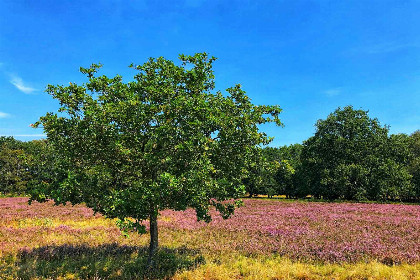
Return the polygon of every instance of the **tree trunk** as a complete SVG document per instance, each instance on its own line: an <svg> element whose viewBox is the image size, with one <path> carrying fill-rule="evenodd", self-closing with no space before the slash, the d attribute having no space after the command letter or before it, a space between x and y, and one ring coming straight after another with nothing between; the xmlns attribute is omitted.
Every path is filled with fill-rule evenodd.
<svg viewBox="0 0 420 280"><path fill-rule="evenodd" d="M150 216L150 242L149 249L148 264L149 268L153 268L154 266L154 257L158 247L158 232L157 215L157 211L152 210Z"/></svg>

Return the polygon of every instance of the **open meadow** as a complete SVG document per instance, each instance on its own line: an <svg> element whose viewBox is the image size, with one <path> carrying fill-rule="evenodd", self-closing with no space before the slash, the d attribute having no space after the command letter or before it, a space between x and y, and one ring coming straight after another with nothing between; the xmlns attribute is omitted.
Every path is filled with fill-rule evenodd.
<svg viewBox="0 0 420 280"><path fill-rule="evenodd" d="M244 206L238 209L232 218L224 220L214 212L212 223L197 222L194 211L189 210L182 212L162 211L159 221L160 250L157 255L157 266L155 272L146 271L147 247L149 236L132 233L127 236L123 235L112 220L106 219L83 206L55 206L50 202L42 204L36 202L29 206L26 198L0 198L0 279L136 279L149 278L202 279L420 279L420 206L414 205L344 203L326 203L257 199L244 199Z"/></svg>

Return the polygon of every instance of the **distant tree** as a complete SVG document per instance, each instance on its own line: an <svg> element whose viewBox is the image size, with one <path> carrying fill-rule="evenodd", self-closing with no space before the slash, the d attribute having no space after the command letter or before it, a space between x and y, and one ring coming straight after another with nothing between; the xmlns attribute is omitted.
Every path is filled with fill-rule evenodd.
<svg viewBox="0 0 420 280"><path fill-rule="evenodd" d="M370 118L367 111L353 109L350 105L342 109L338 108L324 120L319 120L316 124L317 129L315 135L304 142L302 154L302 169L306 177L303 189L317 197L323 197L327 199L336 199L341 198L362 200L367 199L376 200L399 199L407 197L412 189L409 174L402 163L404 156L401 156L401 151L406 150L404 145L398 137L388 138L388 127L382 127L377 119Z"/></svg>
<svg viewBox="0 0 420 280"><path fill-rule="evenodd" d="M283 185L286 197L289 198L293 197L296 198L301 198L306 197L307 193L301 188L302 184L301 183L303 176L299 170L302 170L301 166L301 162L302 144L291 144L293 145L284 146L279 148L281 155L282 161L286 160L288 166L283 168L283 172L288 171L283 175L286 175L285 182Z"/></svg>
<svg viewBox="0 0 420 280"><path fill-rule="evenodd" d="M417 200L420 200L420 130L418 130L411 134L409 138L410 139L409 144L411 159L409 163L408 164L408 169L410 173L412 176L412 181L414 186L414 190L415 196Z"/></svg>
<svg viewBox="0 0 420 280"><path fill-rule="evenodd" d="M289 198L294 189L293 182L294 184L293 177L295 173L295 170L290 163L289 160L284 159L278 162L276 162L274 173L276 185L275 189L275 193L281 195L286 195L287 198Z"/></svg>
<svg viewBox="0 0 420 280"><path fill-rule="evenodd" d="M416 131L410 135L411 143L410 141L410 146L412 153L416 156L420 156L420 130L418 130Z"/></svg>
<svg viewBox="0 0 420 280"><path fill-rule="evenodd" d="M65 171L69 168L64 165L69 162L59 158L60 154L55 152L51 144L50 146L47 140L34 140L27 143L26 148L27 153L30 155L31 159L28 166L29 168L30 178L27 184L27 192L33 196L31 197L45 197L44 191L54 184L54 181L65 181L69 174Z"/></svg>
<svg viewBox="0 0 420 280"><path fill-rule="evenodd" d="M300 158L301 159L300 164L296 170L294 178L293 188L287 195L291 197L298 197L302 198L308 196L306 195L311 195L316 198L321 198L322 194L322 190L319 186L321 182L321 177L322 167L318 164L319 160L317 154L315 153L316 149L313 148L314 137L311 137L303 143L303 147Z"/></svg>
<svg viewBox="0 0 420 280"><path fill-rule="evenodd" d="M287 160L295 170L300 164L300 156L302 151L302 147L304 147L300 144L293 144L286 146L286 145L279 148L282 160Z"/></svg>
<svg viewBox="0 0 420 280"><path fill-rule="evenodd" d="M12 137L0 137L0 193L11 195L23 195L28 193L28 183L32 181L38 175L37 171L40 167L44 168L52 164L48 161L40 162L33 159L43 157L45 153L45 149L43 148L46 144L44 140L36 140L25 142L17 140Z"/></svg>
<svg viewBox="0 0 420 280"><path fill-rule="evenodd" d="M22 141L17 140L10 136L0 136L0 147L3 147L5 144L8 148L13 149L21 149L23 144Z"/></svg>
<svg viewBox="0 0 420 280"><path fill-rule="evenodd" d="M56 203L85 203L89 207L107 217L119 219L120 227L145 231L142 221L148 219L150 224L149 264L152 265L152 259L158 245L158 232L157 219L160 209L184 210L188 207L194 208L199 220L210 221L209 206L215 206L225 219L233 213L238 201L225 201L237 198L244 193L243 179L258 145L270 143L270 138L258 130L258 125L269 122L281 124L278 116L281 110L278 106L254 106L239 84L227 90L227 97L220 92L213 93L214 83L212 64L215 59L201 53L194 56L180 56L181 66L163 58L151 59L142 65L132 67L139 71L132 82L124 83L121 76L111 78L95 75L101 65L93 65L89 68L81 68L81 72L87 75L88 82L82 85L72 84L68 86L48 86L47 92L61 103L60 113L46 113L35 126L42 126L47 136L56 170L36 186L33 192L32 200L44 201L48 198L54 199Z"/></svg>
<svg viewBox="0 0 420 280"><path fill-rule="evenodd" d="M13 142L4 142L0 147L0 193L7 194L24 194L26 191L26 185L29 178L28 165L29 157L22 148L17 147L17 143Z"/></svg>
<svg viewBox="0 0 420 280"><path fill-rule="evenodd" d="M293 167L294 168L296 168L300 161L300 156L302 149L302 145L300 144L293 144L287 146L287 145L279 147L265 147L263 150L263 155L270 161L277 161L279 162L283 160L287 160Z"/></svg>
<svg viewBox="0 0 420 280"><path fill-rule="evenodd" d="M321 178L321 185L325 188L321 190L321 195L328 199L341 198L349 200L357 200L361 201L367 199L367 191L369 188L369 172L365 165L350 163L352 164L346 164L342 163L331 169L324 169Z"/></svg>
<svg viewBox="0 0 420 280"><path fill-rule="evenodd" d="M280 148L274 147L264 147L261 151L262 155L269 161L281 161L283 156L282 152L281 152Z"/></svg>
<svg viewBox="0 0 420 280"><path fill-rule="evenodd" d="M256 148L254 153L250 159L247 169L247 175L243 178L243 183L245 187L245 191L248 193L249 197L260 195L267 195L272 196L274 193L274 176L272 162L268 161L264 154L264 149Z"/></svg>
<svg viewBox="0 0 420 280"><path fill-rule="evenodd" d="M378 166L378 167L373 173L373 187L369 189L371 193L367 196L371 199L384 201L387 200L397 200L406 201L411 200L414 196L414 190L413 185L411 181L412 177L405 166L402 165L391 159L387 159L385 162Z"/></svg>
<svg viewBox="0 0 420 280"><path fill-rule="evenodd" d="M267 175L271 182L269 189L272 193L280 195L285 195L288 197L297 197L295 182L297 181L295 177L295 171L299 168L300 164L300 156L302 148L302 144L294 144L292 145L279 147L267 147L263 149L263 154L266 159L270 162L270 171Z"/></svg>

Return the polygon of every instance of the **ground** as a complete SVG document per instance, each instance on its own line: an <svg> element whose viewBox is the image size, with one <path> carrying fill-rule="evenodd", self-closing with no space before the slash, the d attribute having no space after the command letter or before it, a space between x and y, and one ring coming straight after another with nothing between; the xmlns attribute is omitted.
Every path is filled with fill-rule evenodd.
<svg viewBox="0 0 420 280"><path fill-rule="evenodd" d="M50 202L44 204L36 203L29 206L26 198L0 198L0 279L120 279L153 278L196 279L420 279L420 205L342 203L327 203L292 201L283 199L245 199L244 204L231 219L224 220L214 212L212 223L197 222L193 210L183 212L163 211L159 219L160 241L161 248L157 256L157 266L152 272L146 269L148 235L131 233L127 236L121 234L114 221L106 219L83 206L55 206Z"/></svg>

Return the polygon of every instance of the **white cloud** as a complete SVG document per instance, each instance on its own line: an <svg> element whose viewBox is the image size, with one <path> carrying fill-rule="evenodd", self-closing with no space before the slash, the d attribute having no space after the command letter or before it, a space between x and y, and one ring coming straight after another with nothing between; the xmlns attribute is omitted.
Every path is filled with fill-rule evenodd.
<svg viewBox="0 0 420 280"><path fill-rule="evenodd" d="M0 118L7 118L11 116L10 114L2 112L0 112Z"/></svg>
<svg viewBox="0 0 420 280"><path fill-rule="evenodd" d="M26 94L29 94L37 90L33 88L26 85L25 84L21 78L15 75L11 75L11 78L10 83L11 83L18 89Z"/></svg>
<svg viewBox="0 0 420 280"><path fill-rule="evenodd" d="M324 92L325 95L330 96L330 97L339 95L342 91L342 89L340 88L334 88L326 90Z"/></svg>

